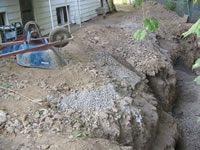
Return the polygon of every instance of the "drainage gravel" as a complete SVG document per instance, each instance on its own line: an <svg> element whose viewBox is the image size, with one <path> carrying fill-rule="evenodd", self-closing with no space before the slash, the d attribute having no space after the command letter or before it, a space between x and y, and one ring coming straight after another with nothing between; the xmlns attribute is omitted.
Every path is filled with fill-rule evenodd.
<svg viewBox="0 0 200 150"><path fill-rule="evenodd" d="M62 109L71 109L69 108L76 109L90 109L101 110L106 108L110 108L112 105L112 99L113 101L116 97L117 93L115 90L113 85L112 84L108 84L108 85L98 88L91 88L87 90L72 94L66 96L62 99L61 100L54 98L51 97L47 98L50 102L56 103L58 104L56 105Z"/></svg>

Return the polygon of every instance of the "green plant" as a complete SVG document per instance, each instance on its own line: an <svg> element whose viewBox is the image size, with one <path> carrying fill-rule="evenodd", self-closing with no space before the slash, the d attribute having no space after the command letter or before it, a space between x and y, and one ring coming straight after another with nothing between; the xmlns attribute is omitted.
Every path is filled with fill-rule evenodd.
<svg viewBox="0 0 200 150"><path fill-rule="evenodd" d="M195 64L193 64L192 68L193 70L200 67L200 58L196 60ZM197 76L194 80L199 86L200 84L200 76Z"/></svg>
<svg viewBox="0 0 200 150"><path fill-rule="evenodd" d="M148 31L155 32L157 30L158 26L158 22L156 18L152 17L151 19L145 18L143 20L143 25L144 29L140 29L135 32L134 35L133 35L136 40L141 40L145 38L147 34Z"/></svg>
<svg viewBox="0 0 200 150"><path fill-rule="evenodd" d="M193 0L194 5L195 4L200 2L200 0Z"/></svg>
<svg viewBox="0 0 200 150"><path fill-rule="evenodd" d="M88 131L84 130L85 131L77 131L74 133L75 137L79 137L86 138L90 136L90 133Z"/></svg>
<svg viewBox="0 0 200 150"><path fill-rule="evenodd" d="M186 37L192 34L196 34L198 38L199 36L200 38L200 19L198 19L195 24L193 24L191 28L186 32L185 32L181 35L184 37Z"/></svg>
<svg viewBox="0 0 200 150"><path fill-rule="evenodd" d="M143 20L143 29L139 29L134 33L133 37L137 40L143 40L146 36L148 32L148 31L155 32L158 28L158 22L156 18L152 17L151 19L146 17L144 5L144 0L142 0L142 4Z"/></svg>
<svg viewBox="0 0 200 150"><path fill-rule="evenodd" d="M198 38L199 36L200 38L200 18L196 23L192 25L192 26L188 31L183 33L182 35L184 38L192 34L196 34ZM200 67L200 58L196 60L195 64L193 64L192 68L193 70ZM200 85L200 76L197 76L194 81L199 85Z"/></svg>
<svg viewBox="0 0 200 150"><path fill-rule="evenodd" d="M139 6L142 2L142 0L135 0L132 4L133 8L138 8Z"/></svg>
<svg viewBox="0 0 200 150"><path fill-rule="evenodd" d="M197 123L200 123L200 117L197 118Z"/></svg>
<svg viewBox="0 0 200 150"><path fill-rule="evenodd" d="M7 88L13 87L11 86L13 85L6 84L0 84L0 87Z"/></svg>
<svg viewBox="0 0 200 150"><path fill-rule="evenodd" d="M176 9L176 3L171 1L168 1L167 8L173 11L174 10Z"/></svg>

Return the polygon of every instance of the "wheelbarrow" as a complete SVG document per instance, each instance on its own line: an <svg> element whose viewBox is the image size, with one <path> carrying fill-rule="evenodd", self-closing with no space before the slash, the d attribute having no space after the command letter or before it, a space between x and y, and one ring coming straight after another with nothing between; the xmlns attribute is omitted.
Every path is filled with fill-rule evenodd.
<svg viewBox="0 0 200 150"><path fill-rule="evenodd" d="M74 39L73 38L66 28L58 27L51 31L49 37L43 37L37 24L33 22L32 22L28 24L36 28L32 31L26 31L26 39L17 41L4 43L0 44L0 58L16 55L16 59L18 64L25 67L31 67L44 68L53 69L64 66L65 62L57 51L56 48L60 47L60 48L68 44L70 40Z"/></svg>

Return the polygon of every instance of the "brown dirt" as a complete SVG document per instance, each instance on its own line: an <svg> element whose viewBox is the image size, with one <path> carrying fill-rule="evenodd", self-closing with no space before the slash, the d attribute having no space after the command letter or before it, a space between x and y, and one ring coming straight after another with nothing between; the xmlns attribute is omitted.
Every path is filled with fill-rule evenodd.
<svg viewBox="0 0 200 150"><path fill-rule="evenodd" d="M171 109L175 99L176 79L173 63L179 55L179 44L173 40L180 32L189 27L178 16L154 2L147 2L145 6L148 15L156 17L159 21L160 26L158 31L154 34L149 34L145 41L135 41L132 36L137 29L141 27L142 14L141 9L134 9L130 8L128 12L118 11L120 12L107 16L105 20L98 16L95 20L85 23L82 28L73 33L74 38L61 52L62 57L68 63L65 67L58 69L52 70L33 68L25 68L17 65L14 57L5 58L0 60L0 66L1 70L0 77L0 110L7 113L7 121L0 124L0 149L5 150L15 150L28 149L32 150L41 149L64 150L62 149L87 150L108 150L128 150L132 149L137 150L174 150L178 134L175 121L170 115ZM113 102L113 107L100 112L95 110L81 110L83 109L61 111L56 104L49 103L48 99L61 99L67 95L76 94L91 89L95 89L103 87L109 84L114 85L118 94ZM2 88L2 86L8 86L8 89Z"/></svg>

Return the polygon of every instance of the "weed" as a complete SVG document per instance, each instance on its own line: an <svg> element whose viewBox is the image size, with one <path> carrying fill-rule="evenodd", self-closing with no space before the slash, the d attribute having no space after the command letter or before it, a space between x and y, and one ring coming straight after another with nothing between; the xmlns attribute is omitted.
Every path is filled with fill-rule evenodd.
<svg viewBox="0 0 200 150"><path fill-rule="evenodd" d="M171 1L168 1L167 8L173 11L176 9L176 3Z"/></svg>
<svg viewBox="0 0 200 150"><path fill-rule="evenodd" d="M85 131L77 131L74 133L75 137L78 137L87 138L91 135L90 134L88 131L84 130Z"/></svg>

